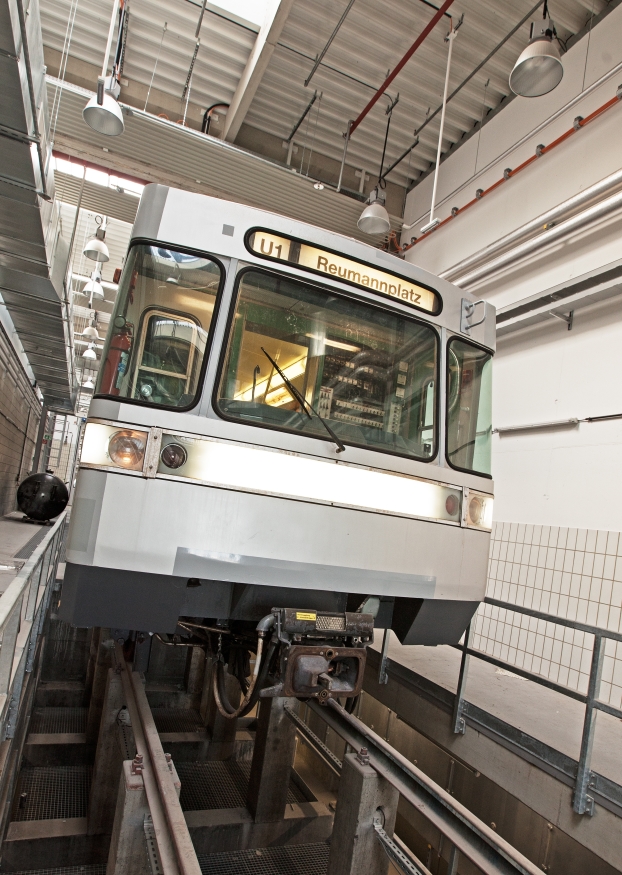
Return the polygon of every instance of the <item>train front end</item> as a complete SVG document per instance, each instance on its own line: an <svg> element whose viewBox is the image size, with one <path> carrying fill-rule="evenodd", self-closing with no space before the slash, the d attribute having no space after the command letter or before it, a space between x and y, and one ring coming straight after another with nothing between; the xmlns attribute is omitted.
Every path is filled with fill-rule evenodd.
<svg viewBox="0 0 622 875"><path fill-rule="evenodd" d="M78 626L99 625L133 633L203 637L208 646L224 649L229 665L245 662L232 654L256 641L267 643L256 668L272 678L274 695L354 696L361 685L365 650L376 627L393 629L403 644L457 643L484 594L492 518L491 441L491 364L494 347L494 309L419 269L361 243L250 208L159 186L148 186L143 195L108 332L85 432L71 520L60 617Z"/></svg>

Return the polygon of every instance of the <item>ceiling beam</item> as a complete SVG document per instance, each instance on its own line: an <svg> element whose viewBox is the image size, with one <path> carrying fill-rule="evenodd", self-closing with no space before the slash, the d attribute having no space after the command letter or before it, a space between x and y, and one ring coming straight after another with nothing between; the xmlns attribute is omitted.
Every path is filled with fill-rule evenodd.
<svg viewBox="0 0 622 875"><path fill-rule="evenodd" d="M230 104L225 120L222 138L230 142L235 140L264 74L292 7L294 0L270 0L266 12L266 16Z"/></svg>

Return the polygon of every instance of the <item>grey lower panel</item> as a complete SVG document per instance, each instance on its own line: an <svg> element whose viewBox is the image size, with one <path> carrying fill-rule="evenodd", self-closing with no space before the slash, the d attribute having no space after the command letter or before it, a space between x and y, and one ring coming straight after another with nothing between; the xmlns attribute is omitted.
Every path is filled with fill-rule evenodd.
<svg viewBox="0 0 622 875"><path fill-rule="evenodd" d="M350 593L335 589L310 589L221 581L198 577L159 575L67 563L58 614L61 619L76 626L99 626L155 632L174 633L179 616L237 620L256 622L276 607L285 607L340 612L347 610L356 611L362 600L360 593ZM477 606L477 602L402 597L396 598L380 596L380 607L375 624L377 628L391 627L403 644L450 644L458 642ZM379 594L370 588L369 595Z"/></svg>
<svg viewBox="0 0 622 875"><path fill-rule="evenodd" d="M457 644L480 603L475 601L421 599L408 599L399 597L395 599L392 623L392 628L403 645L426 645Z"/></svg>
<svg viewBox="0 0 622 875"><path fill-rule="evenodd" d="M270 586L276 585L291 588L319 591L327 589L374 593L387 593L414 598L434 598L437 577L433 576L380 571L359 568L275 559L240 554L220 553L212 551L199 552L178 547L173 570L174 575L199 577Z"/></svg>

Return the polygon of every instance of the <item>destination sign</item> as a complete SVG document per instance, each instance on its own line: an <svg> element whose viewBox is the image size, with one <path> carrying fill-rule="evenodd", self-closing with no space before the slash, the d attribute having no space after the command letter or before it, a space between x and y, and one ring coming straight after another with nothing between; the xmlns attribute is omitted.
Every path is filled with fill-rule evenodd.
<svg viewBox="0 0 622 875"><path fill-rule="evenodd" d="M391 298L433 314L440 312L441 302L438 294L407 279L331 252L309 244L274 234L268 231L256 230L248 237L248 245L252 252L259 256L295 265L301 268L341 280L347 283Z"/></svg>

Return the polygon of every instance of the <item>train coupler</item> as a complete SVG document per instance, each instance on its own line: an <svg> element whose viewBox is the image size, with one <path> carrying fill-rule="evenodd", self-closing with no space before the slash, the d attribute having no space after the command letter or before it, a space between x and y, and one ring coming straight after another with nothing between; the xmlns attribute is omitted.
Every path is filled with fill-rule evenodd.
<svg viewBox="0 0 622 875"><path fill-rule="evenodd" d="M374 620L373 615L350 612L336 613L285 608L272 610L275 617L274 635L280 644L278 663L273 678L276 682L261 692L262 697L278 696L317 699L320 703L332 698L352 698L360 693L363 683L367 646L372 643Z"/></svg>

